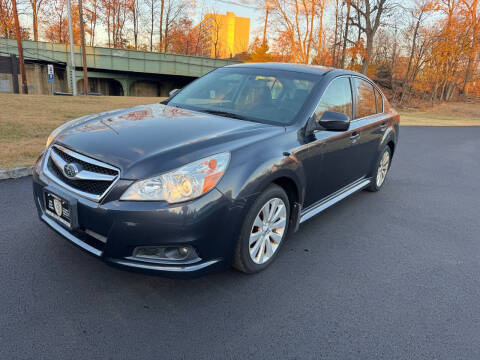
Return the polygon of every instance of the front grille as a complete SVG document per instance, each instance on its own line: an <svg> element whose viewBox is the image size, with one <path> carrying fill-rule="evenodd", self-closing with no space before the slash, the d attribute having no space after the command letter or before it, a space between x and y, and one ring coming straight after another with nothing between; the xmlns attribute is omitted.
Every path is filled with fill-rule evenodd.
<svg viewBox="0 0 480 360"><path fill-rule="evenodd" d="M70 190L93 200L98 201L107 193L119 176L119 170L111 166L72 151L57 145L55 145L50 149L48 158L46 160L45 169L48 175L56 182ZM76 177L72 178L66 176L64 169L64 164L75 164L79 171ZM80 180L78 177L82 177ZM101 180L98 178L104 178Z"/></svg>
<svg viewBox="0 0 480 360"><path fill-rule="evenodd" d="M76 158L54 147L52 150L68 163L70 163L74 162L80 164L83 169L96 173L112 175L116 175L119 173L115 170L114 170L107 168L98 166Z"/></svg>

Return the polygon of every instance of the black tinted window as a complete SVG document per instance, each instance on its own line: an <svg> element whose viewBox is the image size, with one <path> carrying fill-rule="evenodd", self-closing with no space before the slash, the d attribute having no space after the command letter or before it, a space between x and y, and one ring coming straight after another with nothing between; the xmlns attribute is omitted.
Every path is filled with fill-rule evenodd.
<svg viewBox="0 0 480 360"><path fill-rule="evenodd" d="M352 96L349 78L343 77L342 78L334 79L329 85L322 96L320 101L315 111L316 118L318 119L322 116L325 111L333 111L346 114L352 119Z"/></svg>
<svg viewBox="0 0 480 360"><path fill-rule="evenodd" d="M374 90L373 86L367 82L358 78L354 79L355 88L357 92L358 100L358 107L357 118L365 117L376 113L376 102Z"/></svg>
<svg viewBox="0 0 480 360"><path fill-rule="evenodd" d="M383 111L383 103L382 96L378 90L376 89L375 88L376 102L377 106L376 107L377 113L382 113Z"/></svg>

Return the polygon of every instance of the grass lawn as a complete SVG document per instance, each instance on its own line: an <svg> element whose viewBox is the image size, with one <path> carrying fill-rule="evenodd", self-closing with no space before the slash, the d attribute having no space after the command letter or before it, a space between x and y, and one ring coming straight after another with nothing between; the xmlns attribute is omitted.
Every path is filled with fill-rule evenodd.
<svg viewBox="0 0 480 360"><path fill-rule="evenodd" d="M47 137L53 129L67 121L85 115L109 110L159 102L161 98L121 97L74 97L30 95L0 94L0 169L8 168L16 166L31 166L43 148ZM436 126L480 126L480 104L450 103L414 111L401 111L401 125Z"/></svg>
<svg viewBox="0 0 480 360"><path fill-rule="evenodd" d="M8 168L16 166L28 166L32 164L45 146L45 142L51 131L60 125L70 120L86 115L114 109L126 108L144 104L149 104L161 101L161 98L145 97L82 97L31 95L0 94L0 169Z"/></svg>
<svg viewBox="0 0 480 360"><path fill-rule="evenodd" d="M416 110L400 110L401 120L401 125L426 126L480 126L480 104L454 103L446 103L442 104L437 104L432 107L428 107Z"/></svg>

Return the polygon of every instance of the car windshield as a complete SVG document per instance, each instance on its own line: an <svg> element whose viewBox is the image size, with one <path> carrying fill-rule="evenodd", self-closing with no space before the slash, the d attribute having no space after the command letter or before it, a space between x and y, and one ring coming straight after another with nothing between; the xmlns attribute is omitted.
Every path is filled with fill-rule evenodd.
<svg viewBox="0 0 480 360"><path fill-rule="evenodd" d="M227 67L216 70L200 78L186 87L169 101L168 105L214 114L235 118L277 125L287 125L292 123L318 81L319 77L297 72L278 70L272 70L256 68Z"/></svg>

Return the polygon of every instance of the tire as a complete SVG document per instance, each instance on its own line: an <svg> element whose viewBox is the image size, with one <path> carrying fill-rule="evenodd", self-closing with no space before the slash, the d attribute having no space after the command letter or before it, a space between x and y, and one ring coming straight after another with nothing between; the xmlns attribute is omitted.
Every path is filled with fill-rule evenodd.
<svg viewBox="0 0 480 360"><path fill-rule="evenodd" d="M233 267L240 271L249 274L255 273L263 270L271 264L278 255L280 249L284 242L288 232L288 227L290 215L290 206L288 196L282 188L276 185L272 184L258 197L249 210L245 218L235 250L233 261ZM269 213L274 206L278 206L274 209L272 216L279 214L276 219L265 219L265 215ZM279 225L283 225L283 232L280 227L274 228ZM259 221L262 217L267 221Z"/></svg>
<svg viewBox="0 0 480 360"><path fill-rule="evenodd" d="M387 174L391 164L391 159L392 159L390 147L386 146L381 153L375 165L375 168L373 172L372 181L370 185L366 189L367 191L374 192L378 192L383 186L385 182Z"/></svg>

